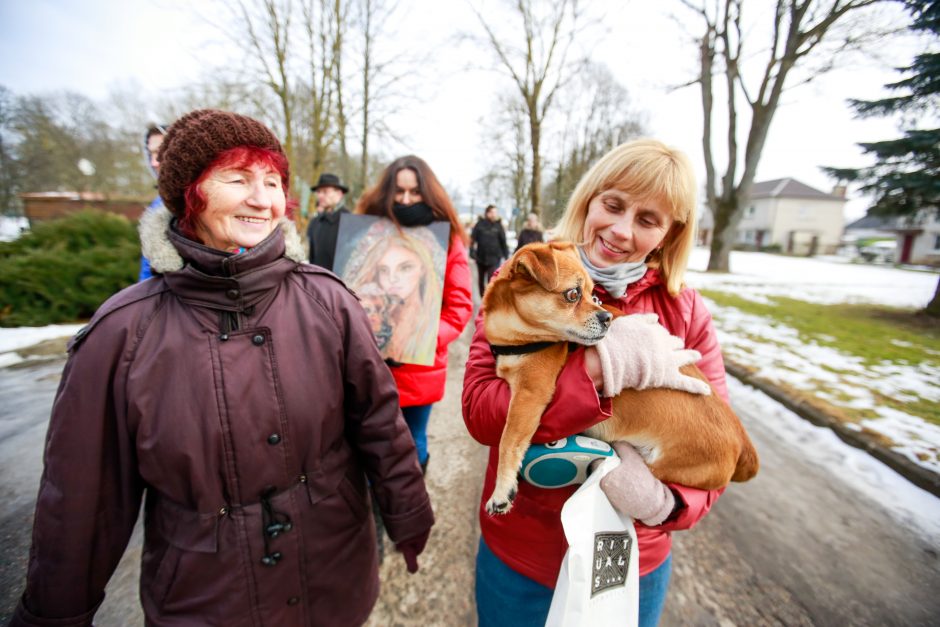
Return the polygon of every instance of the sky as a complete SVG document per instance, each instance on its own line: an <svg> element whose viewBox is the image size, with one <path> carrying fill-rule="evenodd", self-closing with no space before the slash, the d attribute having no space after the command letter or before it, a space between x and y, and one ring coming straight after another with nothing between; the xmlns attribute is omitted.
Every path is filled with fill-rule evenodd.
<svg viewBox="0 0 940 627"><path fill-rule="evenodd" d="M178 0L32 0L25 2L0 2L0 83L19 95L69 89L103 100L113 87L123 86L155 92L197 80L207 69L238 66L239 60L218 30L206 22L214 17L212 2L189 3ZM478 207L489 201L475 183L484 172L489 157L481 140L481 121L488 119L495 96L506 84L489 51L455 39L456 32L478 31L478 24L466 1L408 0L383 32L391 42L416 50L431 50L439 69L434 77L420 77L404 86L417 97L393 122L400 141L381 146L389 157L412 152L425 158L445 184L463 203ZM693 78L697 56L684 31L698 26L678 2L613 1L589 5L604 7L603 25L590 31L591 58L607 65L631 95L631 106L643 110L652 135L687 152L695 164L700 181L704 179L704 162L701 155L701 111L698 88L671 89ZM905 63L912 48L898 45L881 50L885 58L879 61L856 59L851 65L786 94L774 120L756 180L792 177L827 192L834 182L819 171L818 165L859 166L868 162L854 143L891 137L897 133L893 120L856 120L844 102L847 97L872 98L882 94L881 85L898 78L891 66ZM846 221L863 216L868 200L852 194L846 208ZM490 16L496 0L473 0ZM901 24L899 12L883 19Z"/></svg>
<svg viewBox="0 0 940 627"><path fill-rule="evenodd" d="M926 401L940 402L940 371L930 364L876 367L874 373L853 358L819 346L802 344L794 331L781 324L769 329L765 321L708 304L716 318L722 351L735 360L757 367L757 375L783 385L805 388L812 380L839 372L844 373L843 392L855 399L856 406L873 408L879 416L862 424L893 439L896 451L936 472L940 472L940 428L903 412L879 406L879 395L897 398L912 389ZM733 291L737 294L759 299L778 294L810 302L870 302L899 307L924 307L937 285L937 274L863 264L852 264L833 258L797 258L737 251L731 253L732 274L704 273L708 251L698 248L693 255L687 281L694 287ZM865 452L845 444L830 430L812 425L757 390L729 377L729 390L733 408L761 418L762 424L773 430L780 445L802 448L809 459L830 470L833 480L845 482L848 487L880 503L891 503L890 512L907 528L913 528L934 544L940 541L940 499L919 488ZM0 369L25 361L16 351L46 339L73 335L82 324L29 328L0 328ZM769 341L754 341L755 336Z"/></svg>

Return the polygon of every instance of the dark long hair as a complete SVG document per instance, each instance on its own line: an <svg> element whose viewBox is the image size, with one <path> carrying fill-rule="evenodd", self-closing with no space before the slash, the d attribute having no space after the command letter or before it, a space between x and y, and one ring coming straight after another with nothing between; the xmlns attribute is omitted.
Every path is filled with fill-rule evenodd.
<svg viewBox="0 0 940 627"><path fill-rule="evenodd" d="M447 220L451 225L451 232L467 245L468 239L465 230L460 223L456 209L435 175L425 161L415 155L408 155L396 159L385 168L376 184L365 191L360 198L356 206L355 213L385 217L398 224L392 210L396 186L396 176L400 170L409 169L415 173L423 202L430 206L436 220Z"/></svg>

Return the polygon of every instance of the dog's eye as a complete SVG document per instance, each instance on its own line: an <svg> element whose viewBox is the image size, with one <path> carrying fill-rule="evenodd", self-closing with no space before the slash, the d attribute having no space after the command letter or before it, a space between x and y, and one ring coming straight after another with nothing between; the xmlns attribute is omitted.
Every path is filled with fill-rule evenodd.
<svg viewBox="0 0 940 627"><path fill-rule="evenodd" d="M573 303L578 302L581 297L581 288L572 288L564 292L564 297L568 302Z"/></svg>

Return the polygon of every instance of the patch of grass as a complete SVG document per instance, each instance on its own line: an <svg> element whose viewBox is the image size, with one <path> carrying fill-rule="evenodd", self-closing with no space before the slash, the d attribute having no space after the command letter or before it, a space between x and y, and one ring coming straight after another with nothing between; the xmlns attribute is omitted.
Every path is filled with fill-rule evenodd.
<svg viewBox="0 0 940 627"><path fill-rule="evenodd" d="M885 361L913 365L924 363L940 363L936 356L940 350L940 322L919 312L868 304L817 304L784 297L770 297L770 304L757 303L726 292L711 290L701 290L702 294L720 306L731 307L787 325L797 331L801 341L831 347L843 353L859 357L868 367Z"/></svg>
<svg viewBox="0 0 940 627"><path fill-rule="evenodd" d="M940 404L918 397L914 400L910 400L902 402L897 399L878 394L877 399L879 404L913 415L923 418L923 419L936 425L940 425Z"/></svg>

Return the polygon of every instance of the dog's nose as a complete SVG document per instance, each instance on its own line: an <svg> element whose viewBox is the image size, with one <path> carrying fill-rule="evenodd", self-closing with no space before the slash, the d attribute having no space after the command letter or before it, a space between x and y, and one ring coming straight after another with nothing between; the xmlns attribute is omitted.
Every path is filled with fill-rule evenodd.
<svg viewBox="0 0 940 627"><path fill-rule="evenodd" d="M604 328L608 328L612 319L612 314L607 311L601 311L596 313L597 319L601 324Z"/></svg>

